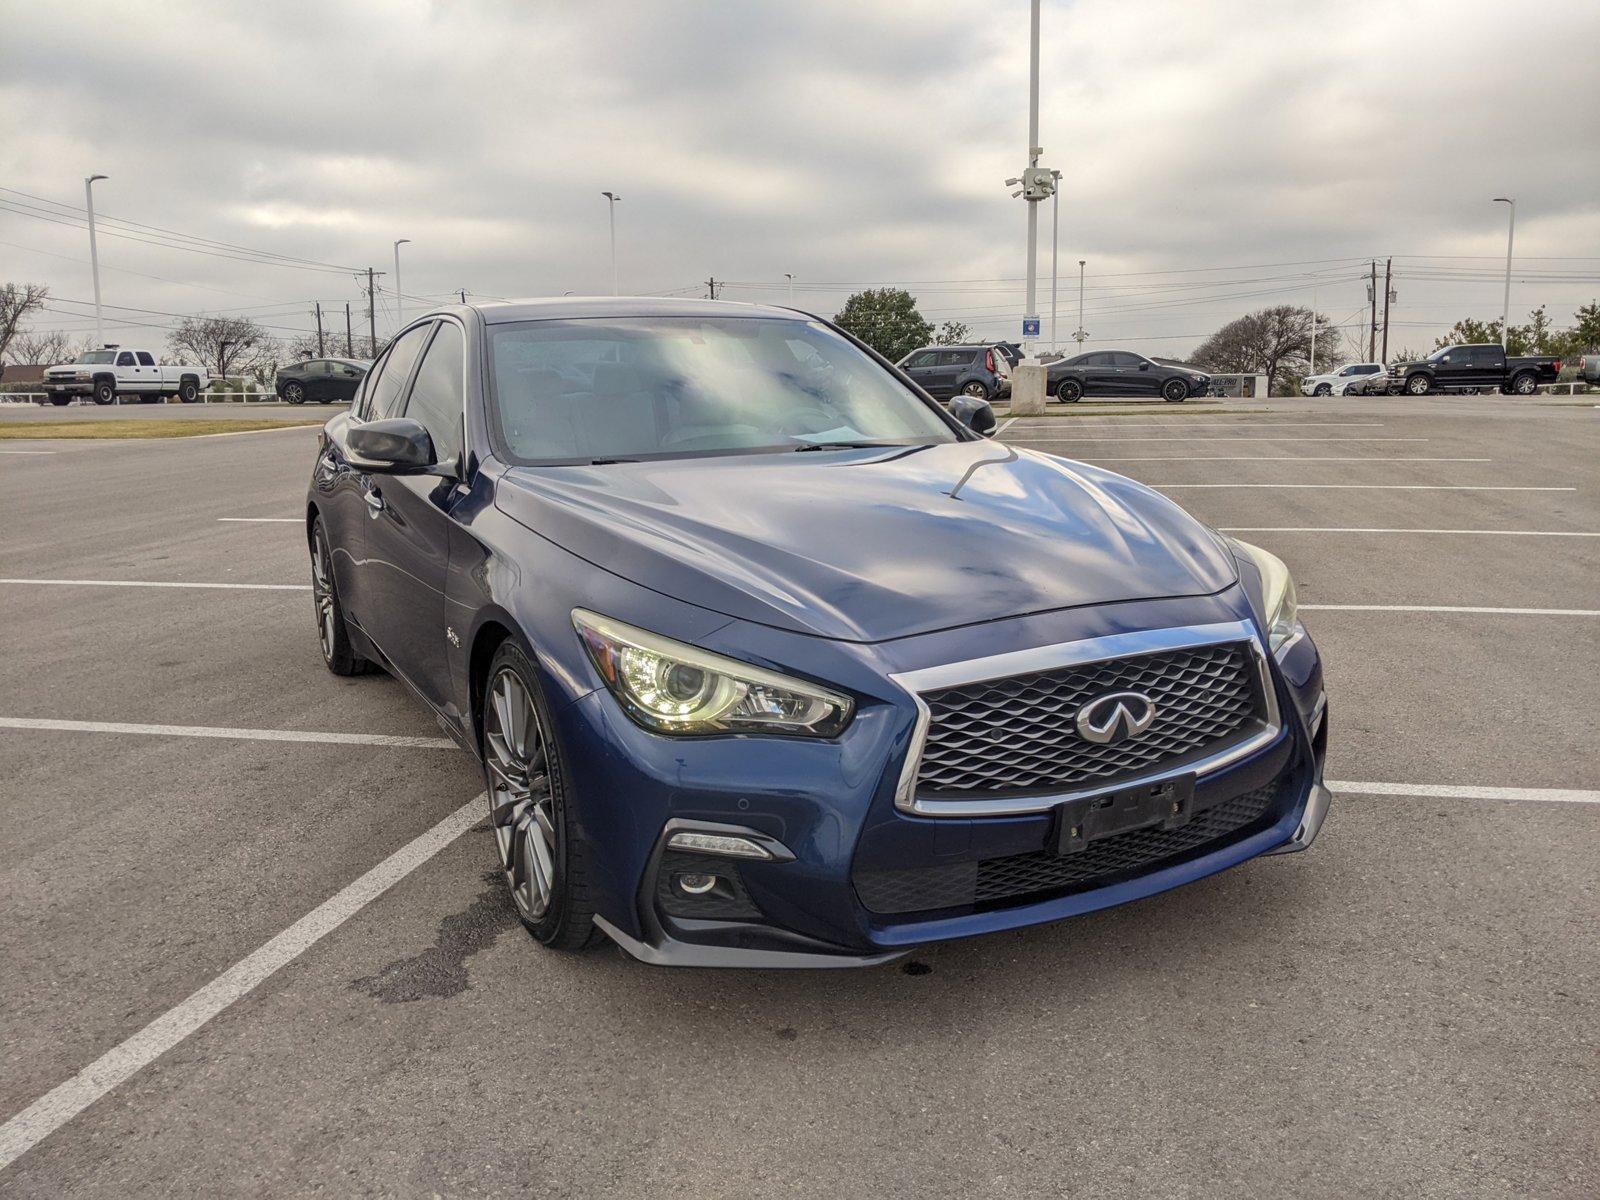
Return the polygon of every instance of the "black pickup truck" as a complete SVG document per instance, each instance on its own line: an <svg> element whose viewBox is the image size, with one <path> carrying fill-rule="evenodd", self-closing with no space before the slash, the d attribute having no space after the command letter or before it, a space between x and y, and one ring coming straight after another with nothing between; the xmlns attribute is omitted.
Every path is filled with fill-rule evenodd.
<svg viewBox="0 0 1600 1200"><path fill-rule="evenodd" d="M1498 343L1445 346L1421 362L1399 363L1389 367L1388 394L1426 395L1432 392L1468 390L1475 391L1499 390L1508 394L1532 395L1539 385L1555 382L1563 363L1554 356L1507 356Z"/></svg>

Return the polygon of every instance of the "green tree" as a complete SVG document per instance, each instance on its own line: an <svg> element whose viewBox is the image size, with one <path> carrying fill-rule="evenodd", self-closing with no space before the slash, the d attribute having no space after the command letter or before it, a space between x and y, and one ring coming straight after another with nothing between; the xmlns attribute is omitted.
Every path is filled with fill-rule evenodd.
<svg viewBox="0 0 1600 1200"><path fill-rule="evenodd" d="M960 345L969 342L972 336L970 327L964 323L958 321L946 320L940 328L935 340L936 344L943 345Z"/></svg>
<svg viewBox="0 0 1600 1200"><path fill-rule="evenodd" d="M897 361L908 353L930 342L935 328L917 311L915 298L903 289L866 289L849 297L841 311L834 316L835 323L892 361Z"/></svg>
<svg viewBox="0 0 1600 1200"><path fill-rule="evenodd" d="M1600 350L1600 303L1592 301L1587 305L1580 307L1575 314L1575 325L1569 332L1569 343L1567 348L1569 353L1581 353Z"/></svg>
<svg viewBox="0 0 1600 1200"><path fill-rule="evenodd" d="M1502 323L1498 320L1487 322L1468 317L1457 321L1447 333L1436 340L1434 348L1438 349L1454 345L1500 343ZM1513 325L1507 347L1508 353L1516 354L1524 352L1516 342L1517 328Z"/></svg>

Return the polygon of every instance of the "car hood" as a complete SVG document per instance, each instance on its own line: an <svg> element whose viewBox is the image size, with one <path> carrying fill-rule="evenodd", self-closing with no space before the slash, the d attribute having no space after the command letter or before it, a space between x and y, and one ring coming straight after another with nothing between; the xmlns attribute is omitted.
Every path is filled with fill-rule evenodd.
<svg viewBox="0 0 1600 1200"><path fill-rule="evenodd" d="M855 641L878 641L1007 617L1082 605L1214 593L1236 582L1235 566L1216 535L1164 497L1124 476L1040 453L984 441L922 447L707 457L590 466L512 467L500 479L495 503L506 515L590 562L663 594L735 617L809 634Z"/></svg>

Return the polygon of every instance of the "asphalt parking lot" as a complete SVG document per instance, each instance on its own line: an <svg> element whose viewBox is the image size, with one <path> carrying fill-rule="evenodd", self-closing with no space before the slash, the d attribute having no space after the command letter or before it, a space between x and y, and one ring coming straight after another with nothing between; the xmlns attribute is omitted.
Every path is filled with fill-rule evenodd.
<svg viewBox="0 0 1600 1200"><path fill-rule="evenodd" d="M0 443L7 502L0 538L7 686L0 701L1 1024L0 1194L32 1197L256 1194L439 1195L1592 1196L1600 1192L1596 849L1600 826L1600 412L1588 403L1478 398L1254 401L1015 420L1001 439L1103 464L1158 486L1204 519L1285 557L1327 666L1336 806L1310 853L1255 861L1175 892L1050 927L935 947L891 967L855 972L736 973L647 969L604 944L575 959L541 951L517 926L476 808L478 771L388 677L333 678L317 654L301 513L316 431L305 427L188 441Z"/></svg>

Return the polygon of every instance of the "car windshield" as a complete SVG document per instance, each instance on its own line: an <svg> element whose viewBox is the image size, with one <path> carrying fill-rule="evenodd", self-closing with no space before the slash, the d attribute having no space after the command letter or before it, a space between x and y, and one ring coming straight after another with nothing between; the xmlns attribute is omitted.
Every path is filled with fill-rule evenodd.
<svg viewBox="0 0 1600 1200"><path fill-rule="evenodd" d="M116 356L115 351L103 350L101 351L89 351L80 357L79 362L83 364L110 364L114 362Z"/></svg>
<svg viewBox="0 0 1600 1200"><path fill-rule="evenodd" d="M766 318L641 317L546 320L489 327L493 409L505 450L519 464L555 464L729 453L770 452L854 444L922 445L959 440L951 425L869 356L820 322Z"/></svg>

